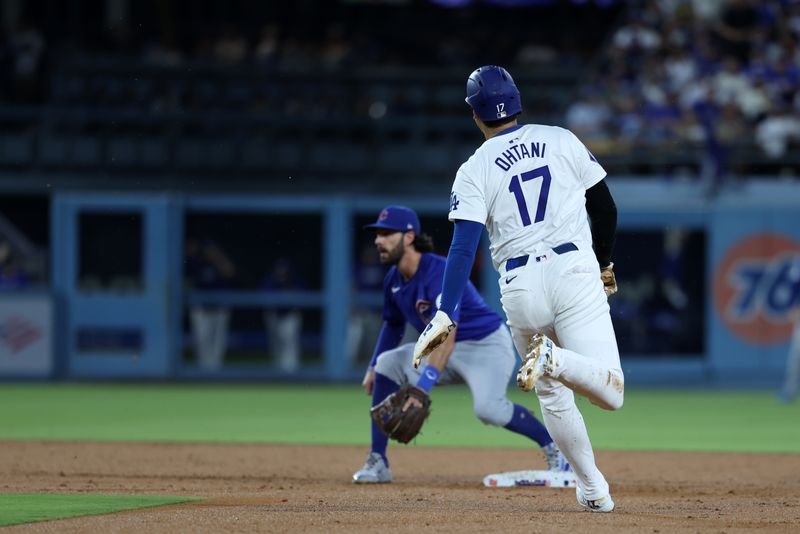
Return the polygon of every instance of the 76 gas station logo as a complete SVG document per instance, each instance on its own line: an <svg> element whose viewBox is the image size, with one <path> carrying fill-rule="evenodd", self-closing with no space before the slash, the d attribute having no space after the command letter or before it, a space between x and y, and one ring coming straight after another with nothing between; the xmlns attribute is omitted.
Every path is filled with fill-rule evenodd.
<svg viewBox="0 0 800 534"><path fill-rule="evenodd" d="M761 344L784 342L790 336L793 321L800 311L800 244L781 234L757 234L741 240L728 250L714 275L714 301L716 312L725 325L737 336L752 343Z"/></svg>

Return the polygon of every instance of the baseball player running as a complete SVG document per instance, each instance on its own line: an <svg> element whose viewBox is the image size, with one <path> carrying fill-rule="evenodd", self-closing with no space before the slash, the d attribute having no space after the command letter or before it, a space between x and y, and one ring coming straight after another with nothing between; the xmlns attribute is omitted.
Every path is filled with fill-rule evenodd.
<svg viewBox="0 0 800 534"><path fill-rule="evenodd" d="M400 345L408 322L421 333L438 308L446 258L432 253L433 245L430 236L421 233L418 216L413 210L402 206L389 206L381 211L376 222L366 227L375 231L375 244L382 263L392 265L384 280L383 326L362 384L368 395L372 395L372 447L364 465L352 476L354 483L387 483L393 480L386 454L389 434L400 442L407 442L415 436L427 415L427 410L410 432L397 432L402 425L382 425L386 420L376 415L376 407L384 406L402 390L411 389L413 400L402 399L395 415L400 419L414 412L411 405L420 406L420 400L429 403L427 396L434 384L466 383L471 390L475 415L484 423L502 427L523 435L538 443L543 452L550 470L563 472L571 470L542 423L526 408L512 403L506 396L507 385L515 367L516 358L510 334L498 314L486 305L473 285L465 280L455 306L448 315L453 320L455 333L440 349L434 352L423 370L412 366L413 343Z"/></svg>
<svg viewBox="0 0 800 534"><path fill-rule="evenodd" d="M578 504L594 512L611 512L614 508L607 481L597 467L583 418L575 404L573 391L589 398L596 405L612 411L623 405L624 380L606 296L616 292L616 283L610 258L616 233L616 206L603 179L607 173L572 132L558 127L516 123L521 110L520 94L510 74L500 66L485 66L473 71L467 82L467 102L472 109L473 118L486 140L458 170L452 188L449 217L454 223L454 233L446 263L441 306L414 346L415 363L448 338L475 253L484 225L489 233L493 263L500 275L501 298L518 352L525 357L516 379L524 391L536 389L546 427L576 472Z"/></svg>

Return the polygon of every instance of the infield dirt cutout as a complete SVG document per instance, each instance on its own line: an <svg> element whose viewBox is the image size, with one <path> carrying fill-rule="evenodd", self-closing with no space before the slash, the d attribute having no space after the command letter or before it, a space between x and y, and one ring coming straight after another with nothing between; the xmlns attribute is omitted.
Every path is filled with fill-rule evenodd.
<svg viewBox="0 0 800 534"><path fill-rule="evenodd" d="M573 490L528 487L507 489L483 488L481 481L487 473L545 467L537 450L507 449L453 449L398 446L389 449L395 483L376 486L353 486L350 476L365 461L365 447L54 442L0 441L0 492L102 493L200 496L203 500L197 502L9 527L8 532L414 532L653 532L797 532L800 524L800 455L777 455L694 453L597 452L598 464L609 479L617 508L612 514L591 514L578 507Z"/></svg>

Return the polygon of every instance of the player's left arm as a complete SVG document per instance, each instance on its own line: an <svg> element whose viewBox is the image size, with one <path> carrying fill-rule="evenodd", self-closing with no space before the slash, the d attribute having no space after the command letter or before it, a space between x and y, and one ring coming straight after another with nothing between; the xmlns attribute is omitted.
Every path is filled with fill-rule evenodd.
<svg viewBox="0 0 800 534"><path fill-rule="evenodd" d="M572 153L572 161L578 179L585 191L587 213L591 222L591 227L593 246L600 269L600 276L607 297L618 291L611 258L616 234L617 213L616 206L604 180L607 174L596 158L578 138L571 131L566 130L569 149Z"/></svg>
<svg viewBox="0 0 800 534"><path fill-rule="evenodd" d="M484 225L474 221L456 219L454 232L445 267L442 291L441 305L431 321L420 336L415 346L413 360L415 367L419 366L421 360L446 341L450 334L455 328L455 323L451 318L460 302L470 274Z"/></svg>
<svg viewBox="0 0 800 534"><path fill-rule="evenodd" d="M601 278L607 296L617 292L617 285L613 269L614 265L611 259L616 236L617 218L617 209L611 193L603 179L586 190L586 208L591 224L591 229L594 251L601 270Z"/></svg>

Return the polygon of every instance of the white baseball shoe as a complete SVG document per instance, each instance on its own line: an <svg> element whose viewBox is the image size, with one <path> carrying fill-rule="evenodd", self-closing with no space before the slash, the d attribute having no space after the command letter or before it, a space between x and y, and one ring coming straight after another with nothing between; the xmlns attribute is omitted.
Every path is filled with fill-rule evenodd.
<svg viewBox="0 0 800 534"><path fill-rule="evenodd" d="M576 497L580 506L592 512L596 512L605 513L614 511L615 504L611 498L610 494L595 500L587 500L584 495L579 485L576 489Z"/></svg>
<svg viewBox="0 0 800 534"><path fill-rule="evenodd" d="M536 382L541 376L552 373L553 369L553 354L554 344L545 334L537 333L532 337L528 347L528 353L523 357L523 362L517 374L517 383L519 388L527 392L533 390Z"/></svg>
<svg viewBox="0 0 800 534"><path fill-rule="evenodd" d="M365 484L388 483L392 482L392 473L379 453L371 452L368 456L364 464L360 470L353 474L352 478L354 483L359 484Z"/></svg>
<svg viewBox="0 0 800 534"><path fill-rule="evenodd" d="M572 472L572 469L568 461L555 443L556 442L551 442L551 443L541 448L547 462L548 468L549 471L562 472Z"/></svg>

